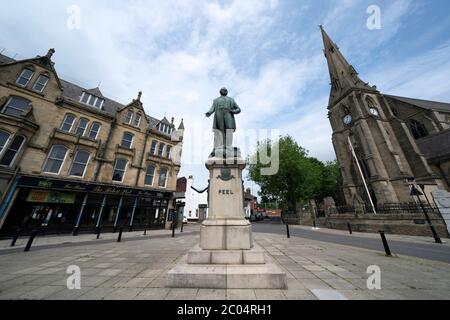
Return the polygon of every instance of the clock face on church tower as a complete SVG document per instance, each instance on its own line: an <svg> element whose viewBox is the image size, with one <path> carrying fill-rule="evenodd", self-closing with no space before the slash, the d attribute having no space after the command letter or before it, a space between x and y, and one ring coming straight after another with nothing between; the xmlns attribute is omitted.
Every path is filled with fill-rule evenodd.
<svg viewBox="0 0 450 320"><path fill-rule="evenodd" d="M348 114L344 116L343 121L345 125L347 125L351 124L352 120L352 116L349 114Z"/></svg>
<svg viewBox="0 0 450 320"><path fill-rule="evenodd" d="M372 107L372 108L369 109L370 113L375 116L377 117L379 116L379 112L378 109Z"/></svg>

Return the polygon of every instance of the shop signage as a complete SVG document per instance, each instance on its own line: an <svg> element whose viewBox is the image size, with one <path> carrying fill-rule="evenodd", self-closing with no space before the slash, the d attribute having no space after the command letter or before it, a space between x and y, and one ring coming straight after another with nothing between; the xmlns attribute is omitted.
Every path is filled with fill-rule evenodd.
<svg viewBox="0 0 450 320"><path fill-rule="evenodd" d="M50 203L67 204L71 204L75 203L76 194L72 193L66 193L49 191L33 190L29 193L26 202L45 203Z"/></svg>
<svg viewBox="0 0 450 320"><path fill-rule="evenodd" d="M87 183L66 181L62 180L26 176L22 176L19 181L19 187L24 187L39 188L50 190L96 193L117 195L162 198L172 198L172 192L164 192L164 193L151 190L146 190L135 188L131 188L109 185L111 186Z"/></svg>

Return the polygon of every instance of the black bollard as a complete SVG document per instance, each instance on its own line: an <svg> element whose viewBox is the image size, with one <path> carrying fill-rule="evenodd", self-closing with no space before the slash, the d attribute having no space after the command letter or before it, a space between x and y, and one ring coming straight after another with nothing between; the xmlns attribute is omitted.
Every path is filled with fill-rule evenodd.
<svg viewBox="0 0 450 320"><path fill-rule="evenodd" d="M435 229L433 225L430 225L430 228L432 232L435 242L436 243L442 244L442 242Z"/></svg>
<svg viewBox="0 0 450 320"><path fill-rule="evenodd" d="M19 238L21 232L21 228L18 228L12 241L10 245L10 247L14 247L18 238Z"/></svg>
<svg viewBox="0 0 450 320"><path fill-rule="evenodd" d="M74 227L72 234L74 236L78 236L79 230L79 226L75 226L77 227Z"/></svg>
<svg viewBox="0 0 450 320"><path fill-rule="evenodd" d="M290 238L290 234L289 225L287 222L286 225L287 238Z"/></svg>
<svg viewBox="0 0 450 320"><path fill-rule="evenodd" d="M352 234L352 230L351 225L350 223L346 224L348 225L349 234Z"/></svg>
<svg viewBox="0 0 450 320"><path fill-rule="evenodd" d="M384 231L379 231L379 232L381 236L384 248L386 255L387 256L392 256L387 240L385 235Z"/></svg>
<svg viewBox="0 0 450 320"><path fill-rule="evenodd" d="M120 227L119 229L119 233L118 237L117 242L121 242L122 235L123 229L123 227Z"/></svg>
<svg viewBox="0 0 450 320"><path fill-rule="evenodd" d="M313 227L316 228L316 222L317 221L313 220Z"/></svg>
<svg viewBox="0 0 450 320"><path fill-rule="evenodd" d="M28 241L24 250L24 252L26 252L30 251L32 244L38 232L37 230L33 230Z"/></svg>
<svg viewBox="0 0 450 320"><path fill-rule="evenodd" d="M96 233L97 237L95 238L99 239L100 237L101 231L101 227L97 227L96 229Z"/></svg>
<svg viewBox="0 0 450 320"><path fill-rule="evenodd" d="M147 226L145 226L144 233L144 237L147 233Z"/></svg>
<svg viewBox="0 0 450 320"><path fill-rule="evenodd" d="M172 223L172 238L176 237L175 236L175 225L176 224Z"/></svg>

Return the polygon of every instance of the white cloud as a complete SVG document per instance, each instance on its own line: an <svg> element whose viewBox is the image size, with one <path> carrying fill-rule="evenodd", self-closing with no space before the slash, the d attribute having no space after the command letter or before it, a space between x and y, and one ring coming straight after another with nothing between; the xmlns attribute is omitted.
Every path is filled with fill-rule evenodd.
<svg viewBox="0 0 450 320"><path fill-rule="evenodd" d="M371 79L371 83L377 84L384 93L423 99L446 101L450 101L449 82L450 66L450 62L448 58L450 55L450 41L438 47L430 50L429 50L417 56L401 62L381 64L377 73L372 74Z"/></svg>

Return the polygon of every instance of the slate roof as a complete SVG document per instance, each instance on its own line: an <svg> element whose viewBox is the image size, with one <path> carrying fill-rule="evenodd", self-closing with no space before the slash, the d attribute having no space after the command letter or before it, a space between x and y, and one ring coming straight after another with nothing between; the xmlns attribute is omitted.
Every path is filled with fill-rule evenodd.
<svg viewBox="0 0 450 320"><path fill-rule="evenodd" d="M102 111L112 116L113 116L120 110L127 106L114 100L108 98L103 95L99 88L86 89L71 82L61 79L59 79L63 90L62 95L66 98L78 103L83 92L86 92L92 94L105 100ZM171 125L166 118L159 120L153 117L147 115L147 118L150 124L150 128L154 128L161 122L168 123L166 124ZM12 63L19 62L7 56L0 54L0 65L8 64ZM96 108L88 105L85 106L95 109L96 111L100 111ZM162 134L169 135L163 132L159 132Z"/></svg>
<svg viewBox="0 0 450 320"><path fill-rule="evenodd" d="M5 64L14 62L15 60L2 54L0 54L0 64Z"/></svg>
<svg viewBox="0 0 450 320"><path fill-rule="evenodd" d="M415 141L419 148L428 160L432 162L437 162L445 160L450 159L450 129L448 129L428 136Z"/></svg>
<svg viewBox="0 0 450 320"><path fill-rule="evenodd" d="M111 115L115 115L117 111L125 107L125 105L115 101L107 98L102 95L95 94L92 90L88 90L70 82L60 79L61 83L63 87L63 96L72 100L76 102L80 102L79 101L83 91L93 94L102 98L105 100L103 107L103 111Z"/></svg>
<svg viewBox="0 0 450 320"><path fill-rule="evenodd" d="M395 100L409 104L411 104L424 109L445 112L450 112L450 103L439 102L426 100L416 99L412 98L404 97L389 95L384 95L387 97L391 99Z"/></svg>

